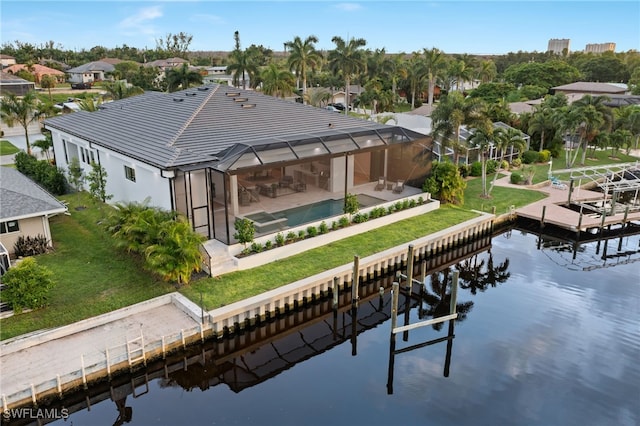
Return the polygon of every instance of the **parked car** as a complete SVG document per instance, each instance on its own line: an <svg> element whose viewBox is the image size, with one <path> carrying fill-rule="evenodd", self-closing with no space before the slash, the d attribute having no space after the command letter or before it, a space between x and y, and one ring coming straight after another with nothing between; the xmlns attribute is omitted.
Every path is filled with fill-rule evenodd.
<svg viewBox="0 0 640 426"><path fill-rule="evenodd" d="M335 108L340 111L344 112L345 108L345 105L342 103L334 103L328 105L331 106ZM351 107L349 107L349 110L351 110Z"/></svg>
<svg viewBox="0 0 640 426"><path fill-rule="evenodd" d="M337 108L336 107L332 105L329 105L324 108L330 111L339 112L343 112Z"/></svg>
<svg viewBox="0 0 640 426"><path fill-rule="evenodd" d="M86 82L82 83L71 83L71 88L73 89L77 89L81 90L86 89L91 89L92 83L90 82Z"/></svg>

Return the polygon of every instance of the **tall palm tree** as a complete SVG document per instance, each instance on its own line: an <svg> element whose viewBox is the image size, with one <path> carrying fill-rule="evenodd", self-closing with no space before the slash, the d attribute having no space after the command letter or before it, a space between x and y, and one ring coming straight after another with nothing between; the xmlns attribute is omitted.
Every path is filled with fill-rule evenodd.
<svg viewBox="0 0 640 426"><path fill-rule="evenodd" d="M449 71L449 75L455 82L457 91L464 92L464 83L472 80L473 78L474 69L470 67L462 60L455 60L450 64Z"/></svg>
<svg viewBox="0 0 640 426"><path fill-rule="evenodd" d="M582 153L581 165L585 165L586 157L587 146L600 131L610 132L613 125L613 114L611 108L604 104L611 98L604 96L596 96L586 95L573 103L571 108L582 108L584 111L585 121L582 127L584 145Z"/></svg>
<svg viewBox="0 0 640 426"><path fill-rule="evenodd" d="M12 93L4 94L0 106L0 115L7 125L12 126L16 123L20 124L24 130L27 152L28 155L32 155L28 132L28 128L30 124L37 121L43 112L39 110L39 102L37 97L35 91L28 91L22 98Z"/></svg>
<svg viewBox="0 0 640 426"><path fill-rule="evenodd" d="M307 75L310 70L315 70L321 66L323 58L321 54L315 48L314 44L318 42L318 38L314 35L310 35L303 41L297 36L291 41L285 42L285 48L290 48L290 53L287 62L290 70L295 71L298 78L302 78L302 90L303 102L307 89Z"/></svg>
<svg viewBox="0 0 640 426"><path fill-rule="evenodd" d="M634 105L630 106L622 107L614 110L615 121L614 121L616 129L622 129L627 130L632 134L635 139L635 149L637 149L640 138L640 107ZM632 148L629 144L628 149Z"/></svg>
<svg viewBox="0 0 640 426"><path fill-rule="evenodd" d="M295 79L293 75L290 71L279 68L275 63L271 63L261 72L262 86L262 90L265 94L282 98L293 93L295 83Z"/></svg>
<svg viewBox="0 0 640 426"><path fill-rule="evenodd" d="M48 90L49 98L50 102L53 102L51 91L52 88L55 88L57 81L55 77L51 75L47 74L46 74L41 77L40 84L41 88L47 89Z"/></svg>
<svg viewBox="0 0 640 426"><path fill-rule="evenodd" d="M246 89L247 81L247 77L252 81L258 73L258 67L257 62L249 50L240 50L240 46L239 31L234 31L235 48L229 55L230 64L227 67L227 71L231 73L233 77L233 84L237 87L241 81L242 89Z"/></svg>
<svg viewBox="0 0 640 426"><path fill-rule="evenodd" d="M194 70L190 70L186 63L184 63L179 67L170 69L166 75L169 92L173 92L179 89L188 89L192 85L202 84L203 79L201 74Z"/></svg>
<svg viewBox="0 0 640 426"><path fill-rule="evenodd" d="M491 184L487 194L489 197L501 170L502 164L507 150L517 148L521 154L526 146L525 140L521 131L511 127L506 129L501 127L499 127L495 129L494 128L493 137L496 149L500 152L500 158Z"/></svg>
<svg viewBox="0 0 640 426"><path fill-rule="evenodd" d="M428 81L428 105L433 106L433 95L437 79L439 78L444 71L446 66L446 60L443 52L436 48L424 49L423 52L425 64L425 68Z"/></svg>
<svg viewBox="0 0 640 426"><path fill-rule="evenodd" d="M366 66L364 51L360 48L366 45L366 40L359 38L351 38L348 43L340 37L334 36L331 41L336 45L335 49L331 50L328 55L329 67L334 74L341 73L345 83L345 107L344 114L348 114L350 102L349 95L351 79L355 75L365 70Z"/></svg>
<svg viewBox="0 0 640 426"><path fill-rule="evenodd" d="M492 60L487 60L481 62L478 72L478 77L482 83L487 83L493 80L497 75L497 68L495 64Z"/></svg>
<svg viewBox="0 0 640 426"><path fill-rule="evenodd" d="M407 81L411 95L411 108L414 109L416 96L423 90L426 75L423 62L417 52L414 52L411 58L407 63L406 83Z"/></svg>
<svg viewBox="0 0 640 426"><path fill-rule="evenodd" d="M488 198L489 195L487 189L486 169L487 157L490 150L494 143L493 138L493 129L491 128L485 129L479 128L474 130L472 134L469 138L469 142L478 149L478 158L481 162L482 178L482 198Z"/></svg>
<svg viewBox="0 0 640 426"><path fill-rule="evenodd" d="M544 150L545 144L545 137L548 135L553 135L554 129L554 118L552 109L543 103L534 108L533 114L529 122L528 131L531 135L538 133L540 134L541 140L539 150L540 152Z"/></svg>

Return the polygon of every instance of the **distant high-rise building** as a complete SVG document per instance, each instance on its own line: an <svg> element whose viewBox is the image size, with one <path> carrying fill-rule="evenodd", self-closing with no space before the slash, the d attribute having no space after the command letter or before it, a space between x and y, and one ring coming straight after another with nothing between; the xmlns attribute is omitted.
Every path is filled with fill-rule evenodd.
<svg viewBox="0 0 640 426"><path fill-rule="evenodd" d="M614 52L615 50L616 44L614 43L609 42L607 43L591 44L587 44L585 48L585 52L588 53L603 53L609 51Z"/></svg>
<svg viewBox="0 0 640 426"><path fill-rule="evenodd" d="M547 51L551 51L555 54L563 54L566 48L566 53L570 53L570 39L550 39L548 43L548 47Z"/></svg>

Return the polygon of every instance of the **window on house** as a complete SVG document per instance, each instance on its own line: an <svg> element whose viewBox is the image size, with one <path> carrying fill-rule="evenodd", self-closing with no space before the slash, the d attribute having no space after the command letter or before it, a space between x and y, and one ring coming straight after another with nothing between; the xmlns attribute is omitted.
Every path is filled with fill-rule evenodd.
<svg viewBox="0 0 640 426"><path fill-rule="evenodd" d="M131 180L129 181L136 182L135 169L132 168L127 166L124 166L125 171L125 175L126 179Z"/></svg>
<svg viewBox="0 0 640 426"><path fill-rule="evenodd" d="M62 143L64 150L65 161L68 165L69 161L67 150L67 142L64 138L62 141Z"/></svg>
<svg viewBox="0 0 640 426"><path fill-rule="evenodd" d="M95 163L94 151L93 153L93 151L90 151L90 163Z"/></svg>
<svg viewBox="0 0 640 426"><path fill-rule="evenodd" d="M19 231L19 225L17 220L13 221L0 222L0 234L10 233Z"/></svg>
<svg viewBox="0 0 640 426"><path fill-rule="evenodd" d="M87 160L85 156L85 148L81 147L80 149L81 153L82 162L87 163Z"/></svg>

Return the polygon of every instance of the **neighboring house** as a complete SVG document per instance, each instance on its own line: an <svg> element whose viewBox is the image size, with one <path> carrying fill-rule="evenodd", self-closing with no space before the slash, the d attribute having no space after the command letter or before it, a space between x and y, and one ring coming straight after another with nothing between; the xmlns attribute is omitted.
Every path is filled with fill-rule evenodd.
<svg viewBox="0 0 640 426"><path fill-rule="evenodd" d="M205 68L206 73L203 77L203 84L211 84L215 83L233 86L233 76L227 73L227 66L216 66ZM247 84L249 87L249 80L247 77Z"/></svg>
<svg viewBox="0 0 640 426"><path fill-rule="evenodd" d="M23 96L30 91L35 90L35 83L21 78L12 74L0 72L0 94L12 93L18 96Z"/></svg>
<svg viewBox="0 0 640 426"><path fill-rule="evenodd" d="M52 134L57 165L66 169L74 157L86 168L94 161L102 165L108 175L106 192L114 196L112 202L144 202L147 198L151 205L181 212L187 217L195 230L211 239L233 245L234 221L249 210L268 209L266 200L290 207L292 202L305 205L330 198L340 198L362 186L373 186L380 176L402 180L419 191L430 169L430 163L424 155L430 151L431 138L401 127L372 122L254 92L216 84L202 86L173 93L151 92L102 105L97 112L82 111L45 120L45 126ZM285 197L296 192L298 197Z"/></svg>
<svg viewBox="0 0 640 426"><path fill-rule="evenodd" d="M49 246L52 246L52 238L49 223L49 217L67 212L67 207L30 179L15 169L7 167L0 167L0 241L12 256L14 252L14 246L19 237L36 237L40 235L47 239Z"/></svg>
<svg viewBox="0 0 640 426"><path fill-rule="evenodd" d="M0 68L4 69L5 68L9 66L17 64L16 63L16 61L14 57L4 54L0 54Z"/></svg>
<svg viewBox="0 0 640 426"><path fill-rule="evenodd" d="M115 69L114 65L106 62L98 61L87 63L77 67L67 70L68 78L69 83L74 84L93 84L94 82L106 80L106 73L113 72Z"/></svg>
<svg viewBox="0 0 640 426"><path fill-rule="evenodd" d="M346 96L346 91L343 89L332 93L332 97L330 103L340 103L346 105L353 105L353 103L356 98L360 93L364 92L364 87L357 85L350 85L349 90L349 98L347 103Z"/></svg>
<svg viewBox="0 0 640 426"><path fill-rule="evenodd" d="M570 94L583 94L581 95L589 94L593 96L602 95L610 95L614 94L623 95L628 93L628 86L624 84L614 83L584 82L576 82L560 86L552 87L550 90L551 94L561 93Z"/></svg>
<svg viewBox="0 0 640 426"><path fill-rule="evenodd" d="M64 72L51 68L38 64L36 64L29 66L25 64L15 64L3 69L3 71L12 74L16 74L20 71L24 70L28 72L34 76L35 82L39 84L41 80L44 75L50 75L55 77L58 82L64 82L66 76Z"/></svg>
<svg viewBox="0 0 640 426"><path fill-rule="evenodd" d="M145 63L144 66L151 67L157 67L164 71L180 66L185 63L189 65L188 61L181 58L173 57L175 58L170 58L157 60Z"/></svg>

